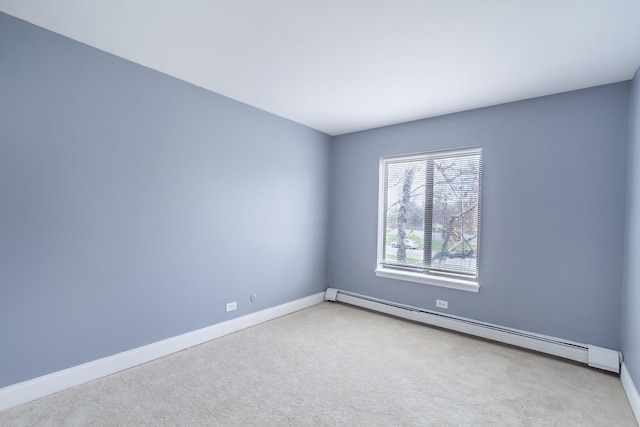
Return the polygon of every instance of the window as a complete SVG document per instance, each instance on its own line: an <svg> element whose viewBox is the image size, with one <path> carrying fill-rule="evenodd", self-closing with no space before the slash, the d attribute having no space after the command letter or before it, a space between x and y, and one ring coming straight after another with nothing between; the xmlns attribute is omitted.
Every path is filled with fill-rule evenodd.
<svg viewBox="0 0 640 427"><path fill-rule="evenodd" d="M430 153L398 157L381 158L378 265L375 273L380 276L478 292L478 277L480 218L481 168L482 148Z"/></svg>

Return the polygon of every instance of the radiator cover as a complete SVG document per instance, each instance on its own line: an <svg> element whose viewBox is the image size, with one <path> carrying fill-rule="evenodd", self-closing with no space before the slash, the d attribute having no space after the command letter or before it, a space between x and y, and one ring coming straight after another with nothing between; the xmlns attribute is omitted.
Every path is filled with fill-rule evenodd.
<svg viewBox="0 0 640 427"><path fill-rule="evenodd" d="M621 354L617 351L596 346L583 344L554 337L524 331L437 312L354 293L333 288L328 288L325 293L325 301L337 301L410 320L512 345L564 358L586 364L592 367L609 371L619 373L622 360Z"/></svg>

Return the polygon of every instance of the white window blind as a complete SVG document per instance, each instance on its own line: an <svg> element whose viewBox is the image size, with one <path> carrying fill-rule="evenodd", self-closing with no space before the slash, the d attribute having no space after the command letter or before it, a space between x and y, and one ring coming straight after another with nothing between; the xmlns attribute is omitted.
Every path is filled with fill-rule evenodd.
<svg viewBox="0 0 640 427"><path fill-rule="evenodd" d="M478 274L482 161L482 148L471 149L382 158L383 187L381 212L382 218L380 242L382 259L378 261L381 266L432 275L440 275L477 281Z"/></svg>

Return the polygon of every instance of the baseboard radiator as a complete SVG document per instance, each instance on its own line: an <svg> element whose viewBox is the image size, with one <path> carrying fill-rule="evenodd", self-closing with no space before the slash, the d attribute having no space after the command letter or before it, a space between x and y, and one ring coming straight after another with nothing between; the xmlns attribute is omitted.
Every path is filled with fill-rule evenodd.
<svg viewBox="0 0 640 427"><path fill-rule="evenodd" d="M413 321L447 329L524 348L587 364L592 367L609 371L619 373L623 355L617 351L596 346L583 344L543 335L528 332L432 311L332 288L328 288L325 293L325 301L336 301L364 308Z"/></svg>

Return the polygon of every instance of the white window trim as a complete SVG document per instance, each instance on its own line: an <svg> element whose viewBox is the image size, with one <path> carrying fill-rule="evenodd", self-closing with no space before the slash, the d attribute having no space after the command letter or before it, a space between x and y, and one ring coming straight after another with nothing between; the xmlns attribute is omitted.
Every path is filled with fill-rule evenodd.
<svg viewBox="0 0 640 427"><path fill-rule="evenodd" d="M398 269L389 268L379 265L375 272L376 276L393 279L413 282L430 285L455 289L472 292L479 292L479 285L477 282L446 277L435 276L422 273L398 270Z"/></svg>
<svg viewBox="0 0 640 427"><path fill-rule="evenodd" d="M375 272L376 276L386 278L412 282L441 287L477 293L480 287L478 280L467 280L448 277L444 277L409 271L396 269L385 267L382 263L383 252L381 236L384 236L384 222L383 218L384 214L384 171L385 159L390 157L381 157L379 161L378 210L377 265ZM454 152L477 151L477 147L472 149L450 150Z"/></svg>

